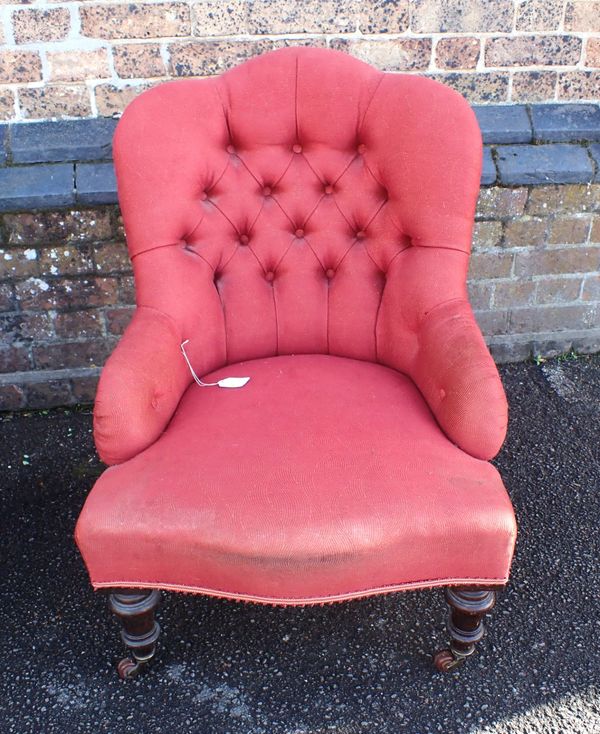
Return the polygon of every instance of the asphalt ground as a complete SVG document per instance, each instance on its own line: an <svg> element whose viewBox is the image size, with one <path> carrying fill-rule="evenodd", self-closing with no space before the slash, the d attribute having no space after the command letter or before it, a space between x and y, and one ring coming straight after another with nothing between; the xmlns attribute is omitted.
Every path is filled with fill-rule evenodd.
<svg viewBox="0 0 600 734"><path fill-rule="evenodd" d="M3 559L0 565L0 734L148 733L323 734L462 732L600 734L600 448L598 432L600 413L600 356L503 366L501 371L511 406L509 437L497 463L515 505L520 531L511 582L488 621L488 633L470 664L451 674L438 674L431 665L431 653L445 644L445 606L441 590L405 593L317 607L277 608L185 595L167 595L158 615L163 629L160 650L150 671L131 683L118 680L114 665L124 652L103 595L93 593L72 538L76 518L92 483L102 468L93 451L90 409L4 415L0 421L1 494L0 537Z"/></svg>

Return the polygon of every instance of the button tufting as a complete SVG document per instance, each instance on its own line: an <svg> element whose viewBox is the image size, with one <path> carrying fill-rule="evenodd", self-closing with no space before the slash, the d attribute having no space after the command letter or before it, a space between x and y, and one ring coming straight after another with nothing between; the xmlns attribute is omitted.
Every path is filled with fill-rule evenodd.
<svg viewBox="0 0 600 734"><path fill-rule="evenodd" d="M295 235L297 238L301 238L304 237L304 229L300 228L297 228L295 231Z"/></svg>
<svg viewBox="0 0 600 734"><path fill-rule="evenodd" d="M202 191L200 197L202 201L204 201L208 199L208 194L206 191Z"/></svg>
<svg viewBox="0 0 600 734"><path fill-rule="evenodd" d="M361 144L357 146L357 151L359 155L363 155L366 151L366 145L362 144Z"/></svg>
<svg viewBox="0 0 600 734"><path fill-rule="evenodd" d="M270 271L268 271L265 275L266 280L270 282L272 282L274 279L274 272Z"/></svg>
<svg viewBox="0 0 600 734"><path fill-rule="evenodd" d="M356 239L364 239L366 235L365 231L363 230L358 230L355 235Z"/></svg>
<svg viewBox="0 0 600 734"><path fill-rule="evenodd" d="M326 184L324 188L324 193L328 195L332 194L333 192L333 186L329 184Z"/></svg>
<svg viewBox="0 0 600 734"><path fill-rule="evenodd" d="M226 148L227 153L234 155L236 151L235 148L232 144L228 144Z"/></svg>
<svg viewBox="0 0 600 734"><path fill-rule="evenodd" d="M249 236L245 234L241 234L239 238L239 241L241 245L247 245L249 241Z"/></svg>
<svg viewBox="0 0 600 734"><path fill-rule="evenodd" d="M303 153L302 152L303 148L302 147L300 144L294 144L292 148L293 152L297 154Z"/></svg>
<svg viewBox="0 0 600 734"><path fill-rule="evenodd" d="M335 270L330 268L328 269L327 269L325 274L328 279L332 279L333 278L335 274Z"/></svg>
<svg viewBox="0 0 600 734"><path fill-rule="evenodd" d="M267 197L271 195L272 191L271 187L267 186L264 186L262 192L265 197Z"/></svg>

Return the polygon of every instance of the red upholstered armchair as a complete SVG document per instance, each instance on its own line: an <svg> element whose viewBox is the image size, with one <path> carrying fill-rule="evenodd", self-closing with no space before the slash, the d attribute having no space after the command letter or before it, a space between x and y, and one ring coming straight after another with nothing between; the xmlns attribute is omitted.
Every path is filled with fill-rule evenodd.
<svg viewBox="0 0 600 734"><path fill-rule="evenodd" d="M94 413L95 440L101 458L110 465L89 493L75 535L95 589L109 589L111 609L123 619L122 637L134 656L119 663L121 677L131 677L153 656L159 629L152 615L162 589L282 605L313 604L426 587L448 587L450 648L436 655L437 667L447 670L470 655L483 633L482 619L508 578L516 532L512 506L499 474L489 462L504 441L508 410L500 380L468 304L465 284L481 162L481 139L474 113L458 94L427 78L383 73L344 54L323 49L287 48L253 59L217 78L166 83L141 95L126 110L115 134L114 153L120 199L137 288L136 315L102 373ZM243 387L200 386L189 367L208 384L233 376L251 378Z"/></svg>

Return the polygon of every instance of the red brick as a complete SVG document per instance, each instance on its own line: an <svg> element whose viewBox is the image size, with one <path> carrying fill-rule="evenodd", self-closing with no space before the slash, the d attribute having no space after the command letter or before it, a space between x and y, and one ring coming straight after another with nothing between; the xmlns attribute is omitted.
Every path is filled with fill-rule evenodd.
<svg viewBox="0 0 600 734"><path fill-rule="evenodd" d="M412 7L411 28L414 33L441 33L508 32L512 30L514 12L513 3L509 0L465 0L459 3L446 0L413 0Z"/></svg>
<svg viewBox="0 0 600 734"><path fill-rule="evenodd" d="M354 31L356 26L355 9L356 5L354 0L304 0L300 2L283 3L279 0L262 0L258 2L251 2L246 4L247 14L247 32L254 34L315 33L324 33L349 32Z"/></svg>
<svg viewBox="0 0 600 734"><path fill-rule="evenodd" d="M34 409L38 408L42 409L67 405L73 402L69 380L55 380L47 382L36 382L25 385L26 395L26 404L28 408Z"/></svg>
<svg viewBox="0 0 600 734"><path fill-rule="evenodd" d="M42 279L31 278L15 285L16 295L24 309L45 309L52 308L63 309L82 308L94 306L112 305L117 302L118 293L116 280L112 278L86 278L77 280L55 279L46 281Z"/></svg>
<svg viewBox="0 0 600 734"><path fill-rule="evenodd" d="M107 78L111 76L109 68L107 49L102 48L90 50L47 51L47 56L49 72L49 78L53 81L75 81L91 79Z"/></svg>
<svg viewBox="0 0 600 734"><path fill-rule="evenodd" d="M105 339L99 339L91 341L78 341L34 346L32 350L36 369L57 369L96 366L102 366L110 353L113 343Z"/></svg>
<svg viewBox="0 0 600 734"><path fill-rule="evenodd" d="M14 118L15 114L15 96L12 90L0 87L0 120L10 120Z"/></svg>
<svg viewBox="0 0 600 734"><path fill-rule="evenodd" d="M359 24L361 32L365 34L390 33L400 33L408 30L409 24L409 0L394 0L394 2L389 2L386 0L371 0L371 2L360 4Z"/></svg>
<svg viewBox="0 0 600 734"><path fill-rule="evenodd" d="M126 38L158 38L191 35L191 27L189 6L182 2L169 2L167 3L137 3L97 5L93 4L81 6L80 10L82 35L97 38L115 39Z"/></svg>
<svg viewBox="0 0 600 734"><path fill-rule="evenodd" d="M500 310L494 310L490 311L475 311L474 316L481 330L487 336L500 335L507 334L509 327L508 312Z"/></svg>
<svg viewBox="0 0 600 734"><path fill-rule="evenodd" d="M35 119L74 117L89 117L92 113L89 90L83 85L47 85L43 87L29 88L20 88L19 93L20 110L24 118Z"/></svg>
<svg viewBox="0 0 600 734"><path fill-rule="evenodd" d="M91 338L103 336L103 327L101 313L96 309L70 312L58 313L55 319L55 327L56 335L61 338Z"/></svg>
<svg viewBox="0 0 600 734"><path fill-rule="evenodd" d="M473 248L477 250L492 248L500 245L502 238L502 223L498 221L480 221L475 223L473 231Z"/></svg>
<svg viewBox="0 0 600 734"><path fill-rule="evenodd" d="M504 237L503 246L508 247L539 246L544 244L546 235L547 223L546 219L526 218L504 222Z"/></svg>
<svg viewBox="0 0 600 734"><path fill-rule="evenodd" d="M600 2L597 0L575 0L567 3L565 14L565 29L570 31L591 32L600 32Z"/></svg>
<svg viewBox="0 0 600 734"><path fill-rule="evenodd" d="M173 76L209 76L218 74L252 57L273 49L275 44L271 40L243 41L198 40L193 42L181 43L174 43L169 45L169 55L170 59L169 70Z"/></svg>
<svg viewBox="0 0 600 734"><path fill-rule="evenodd" d="M85 245L69 245L60 247L51 247L43 249L41 253L40 266L42 276L57 275L66 275L92 273L94 268L89 246Z"/></svg>
<svg viewBox="0 0 600 734"><path fill-rule="evenodd" d="M10 384L8 385L0 385L0 411L11 411L21 409L25 407L25 393L22 386L15 384Z"/></svg>
<svg viewBox="0 0 600 734"><path fill-rule="evenodd" d="M38 52L6 49L0 52L0 78L3 82L10 83L19 83L40 81L42 78L42 69L40 56Z"/></svg>
<svg viewBox="0 0 600 734"><path fill-rule="evenodd" d="M432 44L431 39L402 38L391 40L364 40L334 39L331 43L332 48L344 51L384 71L425 70L430 66Z"/></svg>
<svg viewBox="0 0 600 734"><path fill-rule="evenodd" d="M574 100L597 100L600 88L600 71L595 70L583 71L562 72L559 74L558 89L558 95L559 99Z"/></svg>
<svg viewBox="0 0 600 734"><path fill-rule="evenodd" d="M498 187L486 187L480 191L477 209L477 216L484 219L501 219L519 216L523 213L528 196L528 192L526 188L507 189Z"/></svg>
<svg viewBox="0 0 600 734"><path fill-rule="evenodd" d="M480 310L485 310L490 307L492 290L492 286L488 283L468 282L468 293L469 301L473 309Z"/></svg>
<svg viewBox="0 0 600 734"><path fill-rule="evenodd" d="M441 38L436 45L435 50L435 63L437 67L445 69L475 69L480 55L480 40L475 37L451 37L449 38Z"/></svg>
<svg viewBox="0 0 600 734"><path fill-rule="evenodd" d="M600 275L596 273L592 273L584 279L582 294L582 300L587 301L596 301L600 302Z"/></svg>
<svg viewBox="0 0 600 734"><path fill-rule="evenodd" d="M124 242L111 242L96 247L94 251L94 258L96 271L100 273L106 273L123 272L130 273L132 268L128 253L127 247Z"/></svg>
<svg viewBox="0 0 600 734"><path fill-rule="evenodd" d="M514 71L512 77L512 86L511 101L516 102L541 102L554 100L558 76L557 72L551 71Z"/></svg>
<svg viewBox="0 0 600 734"><path fill-rule="evenodd" d="M10 248L5 250L0 250L0 278L4 280L12 280L16 278L24 278L39 275L39 267L38 252L33 248Z"/></svg>
<svg viewBox="0 0 600 734"><path fill-rule="evenodd" d="M500 252L490 252L478 253L476 252L471 255L469 270L469 279L474 280L509 277L511 273L513 258L512 253Z"/></svg>
<svg viewBox="0 0 600 734"><path fill-rule="evenodd" d="M527 252L516 252L515 271L516 276L533 275L579 273L593 272L600 269L600 248L572 247L568 248L560 248L549 250L538 250Z"/></svg>
<svg viewBox="0 0 600 734"><path fill-rule="evenodd" d="M70 29L70 16L67 8L54 8L48 9L32 8L13 11L12 15L14 39L17 44L63 40L68 34Z"/></svg>
<svg viewBox="0 0 600 734"><path fill-rule="evenodd" d="M124 304L133 305L135 304L135 287L134 278L131 276L122 276L119 280L119 302Z"/></svg>
<svg viewBox="0 0 600 734"><path fill-rule="evenodd" d="M560 303L565 303L578 300L582 282L581 278L567 278L555 279L547 278L542 280L538 281L538 287L536 301L541 304Z"/></svg>
<svg viewBox="0 0 600 734"><path fill-rule="evenodd" d="M491 103L508 101L509 83L509 72L482 72L460 73L456 72L444 74L440 73L427 75L432 78L456 90L472 103Z"/></svg>
<svg viewBox="0 0 600 734"><path fill-rule="evenodd" d="M585 66L590 67L600 67L600 38L589 38L587 41L585 57Z"/></svg>
<svg viewBox="0 0 600 734"><path fill-rule="evenodd" d="M136 307L128 306L114 309L107 309L105 312L106 323L108 332L114 335L122 335L130 322Z"/></svg>
<svg viewBox="0 0 600 734"><path fill-rule="evenodd" d="M517 5L516 26L516 30L522 31L558 30L562 19L564 4L564 0L526 0Z"/></svg>
<svg viewBox="0 0 600 734"><path fill-rule="evenodd" d="M505 308L519 306L529 305L533 303L535 299L536 284L531 281L526 281L499 282L495 284L494 293L494 299L493 303L495 308Z"/></svg>
<svg viewBox="0 0 600 734"><path fill-rule="evenodd" d="M136 44L121 44L113 47L113 58L115 70L120 78L140 78L144 79L164 76L167 71L161 54L160 45L152 43L138 43Z"/></svg>
<svg viewBox="0 0 600 734"><path fill-rule="evenodd" d="M28 245L35 246L41 243L68 242L90 242L108 239L112 237L112 226L109 208L99 209L56 211L29 213L5 214L4 220L8 243L14 245Z"/></svg>
<svg viewBox="0 0 600 734"><path fill-rule="evenodd" d="M90 404L94 402L99 378L98 376L86 376L84 377L76 377L71 380L72 386L72 393L74 398L77 403Z"/></svg>
<svg viewBox="0 0 600 734"><path fill-rule="evenodd" d="M581 56L582 42L580 38L569 36L518 36L514 37L490 38L485 41L485 65L491 67L531 66L544 65L574 65L578 63Z"/></svg>
<svg viewBox="0 0 600 734"><path fill-rule="evenodd" d="M565 213L578 213L600 210L600 185L570 184L566 185L536 186L531 188L526 210L528 214L537 215L543 215Z"/></svg>
<svg viewBox="0 0 600 734"><path fill-rule="evenodd" d="M15 301L12 284L10 283L0 283L0 312L10 311L15 308Z"/></svg>
<svg viewBox="0 0 600 734"><path fill-rule="evenodd" d="M550 229L547 241L551 244L578 244L586 242L590 228L590 217L559 217L550 223Z"/></svg>
<svg viewBox="0 0 600 734"><path fill-rule="evenodd" d="M510 314L510 333L529 333L587 329L595 326L597 311L595 307L587 305L568 305L562 306L532 307L512 310Z"/></svg>
<svg viewBox="0 0 600 734"><path fill-rule="evenodd" d="M0 346L0 373L8 373L12 372L25 371L30 369L31 365L29 354L29 348L24 346Z"/></svg>

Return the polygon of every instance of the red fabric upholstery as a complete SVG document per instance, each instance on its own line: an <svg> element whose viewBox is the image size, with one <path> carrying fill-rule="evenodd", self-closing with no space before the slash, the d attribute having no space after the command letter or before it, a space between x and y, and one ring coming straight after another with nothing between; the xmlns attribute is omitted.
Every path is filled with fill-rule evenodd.
<svg viewBox="0 0 600 734"><path fill-rule="evenodd" d="M100 377L94 428L97 450L107 464L122 464L103 475L87 502L77 536L95 585L146 582L194 588L205 585L233 594L249 585L254 596L337 596L379 585L397 585L468 576L500 580L507 577L514 528L507 525L507 501L494 469L475 460L491 458L499 450L506 432L507 407L500 379L468 305L465 285L473 217L480 177L481 137L473 112L458 94L429 79L380 72L344 54L324 49L287 48L254 59L217 78L166 83L141 95L128 107L116 130L114 153L120 200L136 282L138 311ZM292 364L301 355L329 355L306 364L323 366L352 364L352 394L371 389L361 369L405 385L406 395L397 395L395 451L361 490L380 498L399 495L417 515L398 524L407 534L401 540L390 530L349 547L347 558L366 563L364 575L345 576L327 565L322 578L284 579L284 567L295 577L311 548L289 547L284 566L277 565L285 539L295 532L285 525L285 509L272 507L273 536L246 538L241 529L262 519L245 505L244 487L257 485L259 475L236 479L235 466L222 467L220 494L239 507L239 530L219 552L205 540L168 534L178 512L186 512L218 543L227 526L215 515L213 528L191 507L210 500L219 512L215 483L206 497L205 475L190 463L199 450L198 431L212 457L197 455L197 461L226 463L228 433L240 419L225 406L244 405L245 442L260 442L271 433L264 414L250 415L252 402L266 412L271 384L256 383L273 377L266 366L235 396L217 388L201 396L185 366L179 346L184 339L194 368L201 375L244 360L270 359L267 365L285 364L291 390L297 391ZM460 537L425 504L417 513L419 497L441 497L444 482L427 485L438 469L408 462L411 452L401 447L406 421L420 413L403 405L416 400L408 379L418 388L441 428L428 419L430 438L485 481L476 497L448 490L456 515L467 515L460 528L472 534L465 547L479 549L470 559L449 552L449 542ZM285 452L256 467L266 487L278 476L281 495L308 504L345 497L341 483L361 467L333 464L341 473L337 481L331 473L320 491L301 451L277 470ZM354 420L349 406L335 403L350 445L362 437L375 453L393 438ZM429 549L431 565L407 562L405 574L399 571L407 542L441 537L443 526L448 537L436 551ZM269 419L296 437L307 432L293 416L303 411L301 395L296 410ZM348 542L335 533L335 514L344 508L331 506L328 517L332 544ZM378 572L373 565L376 544L392 553ZM478 503L495 492L484 522ZM146 504L157 509L154 541ZM127 562L119 562L115 548L127 549ZM297 444L314 460L309 441ZM316 528L307 519L303 526L309 538ZM368 514L370 505L362 502L354 511ZM444 475L451 486L453 458ZM336 447L320 444L323 458ZM409 472L423 481L423 487L408 480ZM313 396L312 411L326 397ZM130 546L130 533L144 552ZM440 430L465 453L452 448ZM392 412L383 424L391 431ZM329 436L324 410L322 430ZM320 431L314 415L311 431ZM204 435L209 424L218 432ZM179 562L189 552L190 564Z"/></svg>
<svg viewBox="0 0 600 734"><path fill-rule="evenodd" d="M323 355L298 355L255 360L218 370L210 379L239 374L250 375L250 383L242 390L189 387L167 431L149 448L130 461L106 470L89 496L76 530L95 588L114 585L173 588L276 603L327 601L383 591L452 582L502 584L507 578L515 536L513 509L495 467L460 450L444 436L412 380L396 371L374 363Z"/></svg>

